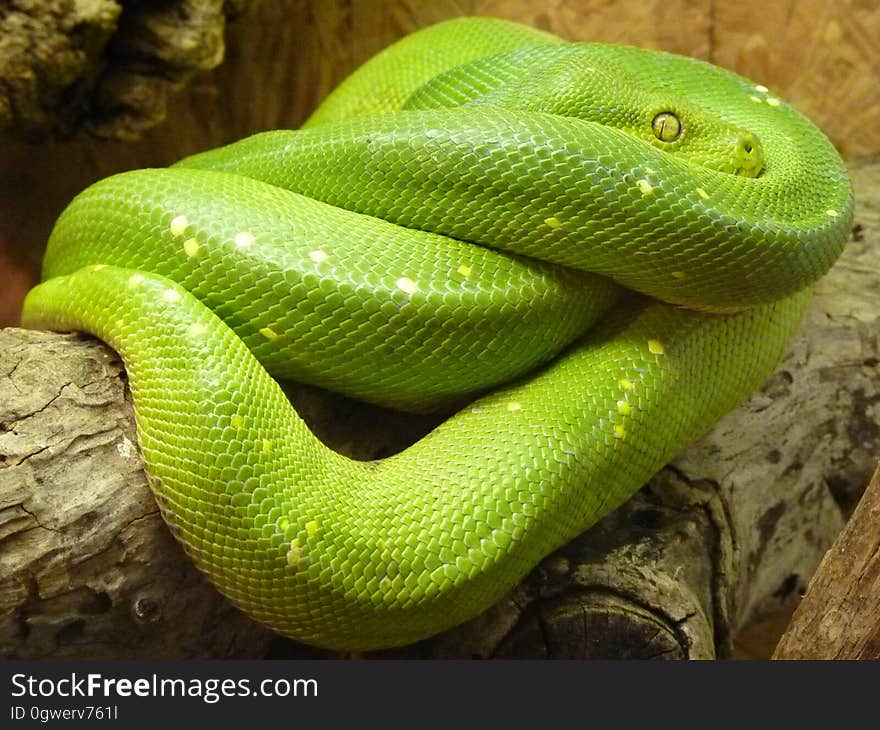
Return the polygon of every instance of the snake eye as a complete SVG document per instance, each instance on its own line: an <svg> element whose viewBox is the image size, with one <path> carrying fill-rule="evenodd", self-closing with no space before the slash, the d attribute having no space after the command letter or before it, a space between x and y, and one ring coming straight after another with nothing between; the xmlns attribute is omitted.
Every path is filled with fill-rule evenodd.
<svg viewBox="0 0 880 730"><path fill-rule="evenodd" d="M676 140L680 137L682 130L681 120L674 114L670 112L661 112L654 117L651 124L653 132L656 138L664 142L672 142Z"/></svg>

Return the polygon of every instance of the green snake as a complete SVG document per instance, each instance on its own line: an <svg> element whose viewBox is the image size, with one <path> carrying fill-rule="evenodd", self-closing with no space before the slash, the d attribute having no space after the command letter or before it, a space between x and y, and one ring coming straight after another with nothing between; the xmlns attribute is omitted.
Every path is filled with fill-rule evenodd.
<svg viewBox="0 0 880 730"><path fill-rule="evenodd" d="M91 332L119 351L128 373L145 467L163 517L196 564L231 602L276 631L313 645L354 651L409 643L468 620L503 597L536 563L623 502L669 459L761 384L778 362L805 309L810 285L829 268L844 246L852 220L852 192L846 169L831 143L801 114L761 85L695 59L616 45L569 43L539 31L495 19L462 18L417 31L368 61L333 92L302 129L262 133L161 169L131 171L100 181L76 197L56 222L44 262L44 282L29 292L22 317L27 326ZM380 462L354 462L323 445L297 415L270 374L312 383L381 405L417 411L457 402L461 409L415 445Z"/></svg>

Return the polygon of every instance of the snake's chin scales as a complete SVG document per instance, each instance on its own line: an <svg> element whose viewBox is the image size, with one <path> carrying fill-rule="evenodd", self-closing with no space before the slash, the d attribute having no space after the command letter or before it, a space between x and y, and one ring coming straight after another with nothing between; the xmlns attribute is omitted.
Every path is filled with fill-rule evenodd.
<svg viewBox="0 0 880 730"><path fill-rule="evenodd" d="M623 46L567 42L528 27L490 18L461 18L420 30L375 56L336 89L301 129L262 133L161 169L131 171L100 181L76 197L58 219L47 248L43 282L29 293L22 318L29 326L92 332L120 352L128 372L145 466L163 515L188 553L223 594L255 619L299 641L337 649L370 649L410 643L471 618L501 598L539 561L622 503L679 450L762 384L782 355L807 303L809 285L828 270L844 246L852 219L852 191L845 167L831 143L804 117L765 87L701 61ZM408 450L375 464L351 461L317 441L268 374L314 384L385 406L424 412L468 397L473 401Z"/></svg>

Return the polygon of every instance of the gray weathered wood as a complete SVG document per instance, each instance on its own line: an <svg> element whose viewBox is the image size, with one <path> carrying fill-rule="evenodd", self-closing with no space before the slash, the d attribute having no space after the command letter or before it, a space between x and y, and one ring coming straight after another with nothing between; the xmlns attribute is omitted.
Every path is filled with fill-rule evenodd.
<svg viewBox="0 0 880 730"><path fill-rule="evenodd" d="M133 416L119 358L101 343L85 337L10 329L0 330L0 658L129 657L261 656L270 635L223 602L191 565L166 528L147 485L137 447Z"/></svg>

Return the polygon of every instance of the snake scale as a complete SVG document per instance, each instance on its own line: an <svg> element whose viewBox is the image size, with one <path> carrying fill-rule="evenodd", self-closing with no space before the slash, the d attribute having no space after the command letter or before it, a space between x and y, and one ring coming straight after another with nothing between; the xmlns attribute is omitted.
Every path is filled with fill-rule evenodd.
<svg viewBox="0 0 880 730"><path fill-rule="evenodd" d="M695 59L616 45L570 43L512 22L463 17L415 32L371 59L331 93L302 129L267 132L183 160L170 168L130 171L98 182L71 201L50 235L42 282L28 294L22 319L27 326L91 332L118 350L128 371L145 467L163 517L186 551L223 594L255 619L302 642L338 649L368 649L409 643L465 621L504 596L537 562L624 501L672 456L761 384L778 362L806 307L810 285L829 268L844 246L852 220L852 192L846 169L831 143L797 111L759 84ZM378 462L355 462L325 447L299 418L270 374L314 384L381 405L416 411L458 401L467 405L407 450Z"/></svg>

